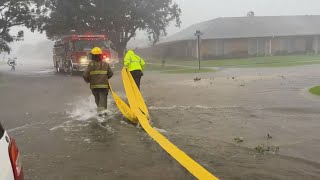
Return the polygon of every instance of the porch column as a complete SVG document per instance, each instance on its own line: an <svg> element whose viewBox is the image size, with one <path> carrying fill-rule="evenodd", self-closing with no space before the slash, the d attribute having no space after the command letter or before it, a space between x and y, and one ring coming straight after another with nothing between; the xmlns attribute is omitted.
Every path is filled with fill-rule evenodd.
<svg viewBox="0 0 320 180"><path fill-rule="evenodd" d="M272 56L272 39L270 39L269 44L269 55Z"/></svg>
<svg viewBox="0 0 320 180"><path fill-rule="evenodd" d="M314 45L315 54L318 54L319 52L319 36L315 36L314 40L315 38L315 47Z"/></svg>

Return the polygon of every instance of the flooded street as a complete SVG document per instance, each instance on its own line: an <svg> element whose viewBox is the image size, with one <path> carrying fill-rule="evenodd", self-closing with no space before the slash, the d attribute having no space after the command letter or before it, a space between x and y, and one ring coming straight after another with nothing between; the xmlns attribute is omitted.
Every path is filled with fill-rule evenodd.
<svg viewBox="0 0 320 180"><path fill-rule="evenodd" d="M308 88L319 84L319 65L303 66L303 67L244 69L222 69L218 72L198 75L190 74L171 75L154 72L146 72L142 84L142 93L150 110L153 124L158 130L180 148L220 179L311 179L320 179L320 122L320 98L307 93ZM88 87L80 76L68 76L54 73L50 63L36 67L26 64L17 68L16 72L10 72L6 66L0 66L0 120L12 137L16 138L22 154L25 175L27 180L111 179L177 179L190 180L194 178L162 149L141 129L134 126L123 119L116 107L110 94L109 97L109 118L101 119L96 117L94 100ZM115 77L111 80L114 90L124 97L120 73L116 72ZM243 142L237 142L233 139L242 137ZM193 81L197 77L201 77L201 81Z"/></svg>

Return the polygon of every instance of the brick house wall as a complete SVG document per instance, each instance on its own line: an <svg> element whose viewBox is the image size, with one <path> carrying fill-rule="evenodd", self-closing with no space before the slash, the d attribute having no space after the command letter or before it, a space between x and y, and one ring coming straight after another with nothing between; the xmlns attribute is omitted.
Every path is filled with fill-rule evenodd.
<svg viewBox="0 0 320 180"><path fill-rule="evenodd" d="M248 40L246 39L231 39L229 40L225 40L224 43L224 56L228 57L239 56L237 57L247 56L248 54Z"/></svg>
<svg viewBox="0 0 320 180"><path fill-rule="evenodd" d="M280 55L292 54L315 53L320 53L320 35L318 36L275 37L257 38L250 38L228 39L215 39L201 40L201 55L203 59L217 59L224 58L257 56ZM196 40L188 40L182 41L169 43L158 45L151 47L138 50L139 53L143 54L148 57L165 58L186 58L188 59L197 58L197 44Z"/></svg>

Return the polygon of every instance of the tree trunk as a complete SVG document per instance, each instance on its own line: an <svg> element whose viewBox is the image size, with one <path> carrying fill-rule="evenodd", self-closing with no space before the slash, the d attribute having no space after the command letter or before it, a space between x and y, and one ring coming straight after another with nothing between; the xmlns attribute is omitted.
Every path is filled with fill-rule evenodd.
<svg viewBox="0 0 320 180"><path fill-rule="evenodd" d="M129 41L122 36L124 36L123 32L109 32L109 37L110 39L114 44L118 53L119 58L119 62L122 66L123 65L125 53L126 53L125 50L128 42Z"/></svg>
<svg viewBox="0 0 320 180"><path fill-rule="evenodd" d="M126 48L126 43L124 44L125 43L120 43L116 45L117 50L119 59L119 63L118 67L121 67L122 69L124 62L124 60L125 52L124 52Z"/></svg>
<svg viewBox="0 0 320 180"><path fill-rule="evenodd" d="M117 47L117 51L119 55L119 58L123 59L125 55L126 51L125 53L126 45L122 44L124 45L120 45Z"/></svg>

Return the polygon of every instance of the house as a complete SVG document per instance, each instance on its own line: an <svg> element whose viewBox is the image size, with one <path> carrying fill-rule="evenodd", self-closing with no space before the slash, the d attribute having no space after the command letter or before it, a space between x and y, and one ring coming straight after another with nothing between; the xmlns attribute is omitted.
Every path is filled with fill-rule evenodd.
<svg viewBox="0 0 320 180"><path fill-rule="evenodd" d="M318 54L320 50L320 15L307 15L303 16L265 16L229 17L219 18L196 24L162 41L154 46L139 51L147 56L160 57L193 58L197 57L197 44L195 33L199 29L203 34L201 37L201 57L205 59L213 59L235 57L265 56L274 55L297 54L313 53Z"/></svg>

